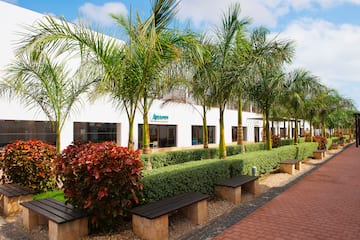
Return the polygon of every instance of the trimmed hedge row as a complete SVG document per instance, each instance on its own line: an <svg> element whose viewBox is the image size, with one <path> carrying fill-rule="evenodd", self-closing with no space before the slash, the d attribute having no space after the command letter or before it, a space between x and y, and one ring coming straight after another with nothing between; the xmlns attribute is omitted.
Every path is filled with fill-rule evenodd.
<svg viewBox="0 0 360 240"><path fill-rule="evenodd" d="M211 148L205 149L201 149L181 150L176 151L164 152L157 152L150 154L143 154L140 156L144 166L148 166L149 162L150 162L153 169L161 168L167 166L174 165L191 161L197 161L205 159L213 159L218 158L218 148ZM259 142L257 143L250 143L245 145L245 153L254 152L265 150L265 142ZM227 156L231 156L236 155L242 153L242 145L230 145L226 147ZM294 139L281 139L281 146L292 145L294 144Z"/></svg>
<svg viewBox="0 0 360 240"><path fill-rule="evenodd" d="M143 190L145 202L150 202L173 196L185 192L194 191L212 195L214 194L214 183L220 180L229 178L234 175L243 174L251 175L252 166L257 166L258 174L262 174L270 172L274 169L278 168L280 161L287 159L304 159L311 155L313 151L317 149L317 143L303 143L296 145L286 146L268 151L263 151L234 155L226 160L210 159L197 161L193 161L181 164L161 168L143 172L144 177L142 178Z"/></svg>

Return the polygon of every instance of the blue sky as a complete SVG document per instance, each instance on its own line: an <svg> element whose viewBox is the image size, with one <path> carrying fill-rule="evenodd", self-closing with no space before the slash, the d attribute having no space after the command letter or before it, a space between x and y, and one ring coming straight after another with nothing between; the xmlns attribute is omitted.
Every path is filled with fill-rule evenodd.
<svg viewBox="0 0 360 240"><path fill-rule="evenodd" d="M296 44L296 55L291 68L304 67L320 78L323 83L332 88L337 89L342 96L353 99L359 110L360 108L360 0L182 0L177 17L178 24L189 24L193 30L200 32L211 31L212 27L219 23L222 14L232 2L240 2L243 17L247 16L252 19L252 26L264 26L268 28L281 39L293 39ZM41 13L63 16L70 21L75 21L80 16L103 27L111 27L113 23L108 16L109 12L127 14L137 11L143 16L148 16L150 0L124 0L120 1L102 0L91 1L77 0L7 0L7 2Z"/></svg>

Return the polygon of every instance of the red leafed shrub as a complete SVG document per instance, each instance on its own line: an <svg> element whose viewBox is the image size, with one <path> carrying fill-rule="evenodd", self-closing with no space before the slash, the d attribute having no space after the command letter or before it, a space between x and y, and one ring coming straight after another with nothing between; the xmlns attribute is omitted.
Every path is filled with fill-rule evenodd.
<svg viewBox="0 0 360 240"><path fill-rule="evenodd" d="M275 148L280 147L281 145L281 139L280 137L276 135L272 135L271 137L272 143L272 147Z"/></svg>
<svg viewBox="0 0 360 240"><path fill-rule="evenodd" d="M56 187L55 176L53 170L53 164L56 157L56 148L39 140L35 140L21 141L19 140L5 146L1 155L0 162L0 167L3 171L2 182L12 182L35 189L35 192L43 192L52 190Z"/></svg>
<svg viewBox="0 0 360 240"><path fill-rule="evenodd" d="M140 151L131 151L126 148L120 147L112 142L105 142L103 143L89 143L85 144L79 143L75 143L64 149L61 155L56 161L56 175L62 179L65 196L68 202L80 208L87 209L92 217L91 223L93 228L103 228L113 226L120 220L128 216L128 211L134 204L138 204L140 200L142 185L140 181L143 165L140 159Z"/></svg>
<svg viewBox="0 0 360 240"><path fill-rule="evenodd" d="M313 139L313 141L318 143L318 150L325 150L327 149L326 144L327 146L327 138L319 136L314 136Z"/></svg>

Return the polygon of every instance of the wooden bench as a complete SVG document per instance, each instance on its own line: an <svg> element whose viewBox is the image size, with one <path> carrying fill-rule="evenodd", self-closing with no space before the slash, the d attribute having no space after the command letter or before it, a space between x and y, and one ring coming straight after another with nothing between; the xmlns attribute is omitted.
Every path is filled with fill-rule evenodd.
<svg viewBox="0 0 360 240"><path fill-rule="evenodd" d="M35 227L42 224L46 224L48 219L49 239L52 240L75 240L80 238L80 237L88 235L88 215L85 211L75 208L69 204L64 203L51 198L47 198L45 199L35 200L27 202L22 202L21 204L23 207L23 223L26 229L30 231Z"/></svg>
<svg viewBox="0 0 360 240"><path fill-rule="evenodd" d="M148 204L131 209L132 217L132 224L134 233L143 239L151 240L168 239L168 217L169 213L179 210L195 224L202 224L206 222L208 217L207 206L207 200L209 196L204 194L193 192L189 192Z"/></svg>
<svg viewBox="0 0 360 240"><path fill-rule="evenodd" d="M281 162L280 163L280 171L283 172L293 175L295 171L295 169L301 171L302 160L294 159L292 160L285 160Z"/></svg>
<svg viewBox="0 0 360 240"><path fill-rule="evenodd" d="M253 176L241 175L226 180L215 183L215 194L218 196L235 204L239 204L241 201L241 195L242 189L253 194L258 194L258 176Z"/></svg>
<svg viewBox="0 0 360 240"><path fill-rule="evenodd" d="M314 159L323 159L325 157L326 151L322 149L323 150L318 150L313 152Z"/></svg>
<svg viewBox="0 0 360 240"><path fill-rule="evenodd" d="M33 199L33 196L34 192L32 189L22 186L18 184L10 183L6 184L0 185L0 208L5 216L12 214L21 210L21 206L18 204L24 201L29 201Z"/></svg>

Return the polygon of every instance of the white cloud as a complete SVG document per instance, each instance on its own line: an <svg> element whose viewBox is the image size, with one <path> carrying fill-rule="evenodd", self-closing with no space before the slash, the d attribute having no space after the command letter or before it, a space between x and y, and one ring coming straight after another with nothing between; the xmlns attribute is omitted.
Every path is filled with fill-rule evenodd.
<svg viewBox="0 0 360 240"><path fill-rule="evenodd" d="M298 12L306 10L312 10L320 8L328 8L347 3L352 4L360 4L360 0L250 0L205 0L182 0L180 3L180 9L177 17L182 21L190 21L198 28L210 25L217 25L219 22L224 11L226 11L230 4L235 2L240 3L242 11L242 17L250 17L255 25L264 25L268 27L276 27L278 22L279 17L285 16L293 11Z"/></svg>
<svg viewBox="0 0 360 240"><path fill-rule="evenodd" d="M314 74L318 76L325 85L338 90L343 95L357 101L357 106L360 107L360 102L358 96L360 89L360 44L360 26L347 24L337 25L321 20L308 19L304 19L293 22L289 25L284 32L279 35L286 38L293 39L296 43L296 55L292 67L303 67L309 70Z"/></svg>
<svg viewBox="0 0 360 240"><path fill-rule="evenodd" d="M110 16L110 13L117 14L127 15L128 11L125 5L121 3L117 2L109 2L102 5L95 5L91 3L86 3L79 8L79 11L85 18L103 26L109 26L113 25L114 21Z"/></svg>

